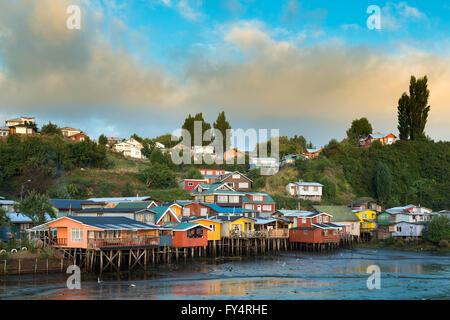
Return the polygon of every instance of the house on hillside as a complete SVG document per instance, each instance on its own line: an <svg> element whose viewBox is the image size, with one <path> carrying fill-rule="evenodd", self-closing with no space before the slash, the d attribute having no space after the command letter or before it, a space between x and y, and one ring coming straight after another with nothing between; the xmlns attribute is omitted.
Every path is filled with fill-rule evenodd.
<svg viewBox="0 0 450 320"><path fill-rule="evenodd" d="M299 182L292 182L287 184L286 189L289 195L302 199L307 200L319 202L321 201L323 185L319 183L315 182L305 182L300 180Z"/></svg>
<svg viewBox="0 0 450 320"><path fill-rule="evenodd" d="M3 135L13 134L21 135L26 136L30 136L36 134L36 132L33 126L35 123L35 118L33 117L19 117L21 118L17 118L5 121L5 127L9 128L9 133L7 134L5 130L2 131Z"/></svg>
<svg viewBox="0 0 450 320"><path fill-rule="evenodd" d="M151 200L149 201L132 201L120 202L113 208L120 209L133 209L131 208L138 209L149 209L158 205L155 201Z"/></svg>
<svg viewBox="0 0 450 320"><path fill-rule="evenodd" d="M225 175L221 175L217 181L213 184L225 184L234 189L232 190L239 191L250 191L252 187L252 180L243 174L237 171L235 171Z"/></svg>
<svg viewBox="0 0 450 320"><path fill-rule="evenodd" d="M10 128L8 127L0 127L0 138L3 137L5 137L9 135L10 133Z"/></svg>
<svg viewBox="0 0 450 320"><path fill-rule="evenodd" d="M235 159L240 159L245 158L245 152L243 152L237 149L238 148L233 148L231 149L226 151L223 155L223 159L226 163L228 161L230 162L234 160Z"/></svg>
<svg viewBox="0 0 450 320"><path fill-rule="evenodd" d="M197 223L209 228L207 235L208 241L217 241L221 240L221 228L222 222L219 220L215 220L203 217L192 217L187 220L182 222L184 222Z"/></svg>
<svg viewBox="0 0 450 320"><path fill-rule="evenodd" d="M35 118L33 117L23 117L22 115L22 117L9 120L5 120L5 127L9 128L9 132L10 133L6 134L6 131L3 131L3 135L13 134L28 136L33 135L37 133L33 127L35 123Z"/></svg>
<svg viewBox="0 0 450 320"><path fill-rule="evenodd" d="M382 210L382 207L373 199L368 197L365 197L357 199L348 205L349 208L353 210L364 210L366 209L375 211L379 214Z"/></svg>
<svg viewBox="0 0 450 320"><path fill-rule="evenodd" d="M332 216L334 224L343 226L345 229L344 235L348 237L352 237L354 239L358 239L360 236L360 220L353 211L346 206L340 205L313 205L313 209L317 212L322 212L330 214Z"/></svg>
<svg viewBox="0 0 450 320"><path fill-rule="evenodd" d="M130 157L138 159L142 159L143 157L141 151L143 147L143 146L140 142L133 138L131 138L127 140L113 145L113 151L120 153L121 153L126 157Z"/></svg>
<svg viewBox="0 0 450 320"><path fill-rule="evenodd" d="M124 141L125 140L124 138L116 137L106 137L107 141L106 145L111 148L116 144L118 144Z"/></svg>
<svg viewBox="0 0 450 320"><path fill-rule="evenodd" d="M153 201L159 205L163 202L151 196L136 196L134 197L112 197L96 198L92 198L88 199L89 201L100 202L105 202L108 204L107 207L115 207L118 203L123 202L132 202L149 201Z"/></svg>
<svg viewBox="0 0 450 320"><path fill-rule="evenodd" d="M359 140L359 146L362 147L367 147L371 146L373 142L378 140L382 145L388 145L392 144L396 142L397 138L394 134L391 133L387 134L383 134L378 132L374 134L369 134L368 136L364 137Z"/></svg>
<svg viewBox="0 0 450 320"><path fill-rule="evenodd" d="M298 159L307 160L308 158L303 154L289 154L284 156L283 156L280 162L280 167L285 167L283 166L295 164L295 161Z"/></svg>
<svg viewBox="0 0 450 320"><path fill-rule="evenodd" d="M227 171L222 169L199 169L200 174L201 173L204 178L208 180L208 184L212 184L216 182L220 177L221 176L229 173L231 173Z"/></svg>
<svg viewBox="0 0 450 320"><path fill-rule="evenodd" d="M82 133L79 133L72 135L67 138L73 141L82 142L88 140L89 138L86 134Z"/></svg>
<svg viewBox="0 0 450 320"><path fill-rule="evenodd" d="M63 135L63 136L67 137L71 137L78 134L81 134L82 132L81 130L69 127L65 127L60 129Z"/></svg>
<svg viewBox="0 0 450 320"><path fill-rule="evenodd" d="M271 157L250 157L249 160L249 170L257 169L261 169L265 176L266 175L272 175L278 172L280 164L278 160L278 159Z"/></svg>
<svg viewBox="0 0 450 320"><path fill-rule="evenodd" d="M306 158L311 159L313 159L317 157L323 150L323 148L318 148L314 149L306 149L306 150L303 154Z"/></svg>
<svg viewBox="0 0 450 320"><path fill-rule="evenodd" d="M194 189L200 184L208 184L209 180L207 179L193 179L187 178L189 179L184 179L179 183L180 187L181 188L189 192L190 192Z"/></svg>

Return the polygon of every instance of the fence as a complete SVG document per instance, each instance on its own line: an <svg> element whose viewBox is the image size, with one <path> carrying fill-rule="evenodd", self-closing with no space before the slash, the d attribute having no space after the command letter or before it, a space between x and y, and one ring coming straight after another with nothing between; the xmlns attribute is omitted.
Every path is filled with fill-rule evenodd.
<svg viewBox="0 0 450 320"><path fill-rule="evenodd" d="M155 246L159 245L158 237L137 237L135 238L128 238L106 239L88 239L88 248L98 249L100 248L121 247L132 247Z"/></svg>

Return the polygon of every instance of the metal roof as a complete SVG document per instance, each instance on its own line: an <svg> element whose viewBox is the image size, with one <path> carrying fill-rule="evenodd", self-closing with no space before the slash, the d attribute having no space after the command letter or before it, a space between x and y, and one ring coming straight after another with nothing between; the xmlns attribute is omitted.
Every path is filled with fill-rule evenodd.
<svg viewBox="0 0 450 320"><path fill-rule="evenodd" d="M124 217L89 217L71 216L69 217L63 217L66 218L72 219L74 220L90 226L105 230L125 230L148 229L160 229L160 226L149 224L143 223Z"/></svg>
<svg viewBox="0 0 450 320"><path fill-rule="evenodd" d="M144 196L140 197L116 197L96 198L91 198L87 200L95 201L99 201L110 202L114 203L117 202L136 201L144 201L154 199L153 197L149 196Z"/></svg>
<svg viewBox="0 0 450 320"><path fill-rule="evenodd" d="M92 202L90 201L85 200L67 199L49 199L49 200L53 205L55 207L58 209L70 209L68 208L75 209L82 209L81 203L88 202Z"/></svg>
<svg viewBox="0 0 450 320"><path fill-rule="evenodd" d="M322 184L315 182L308 182L301 181L297 182L294 182L294 184L301 186L323 186Z"/></svg>

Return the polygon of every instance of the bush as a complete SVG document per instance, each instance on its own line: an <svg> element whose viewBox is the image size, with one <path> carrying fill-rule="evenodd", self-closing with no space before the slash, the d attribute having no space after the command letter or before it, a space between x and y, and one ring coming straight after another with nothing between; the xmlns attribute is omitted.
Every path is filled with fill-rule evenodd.
<svg viewBox="0 0 450 320"><path fill-rule="evenodd" d="M442 248L446 248L450 245L449 244L447 240L441 240L439 243L439 247Z"/></svg>
<svg viewBox="0 0 450 320"><path fill-rule="evenodd" d="M439 243L440 241L445 239L450 236L450 220L446 216L440 215L436 215L432 219L427 225L426 231L424 233L424 239L435 243Z"/></svg>
<svg viewBox="0 0 450 320"><path fill-rule="evenodd" d="M402 239L398 239L395 244L397 247L402 247L406 244L405 243Z"/></svg>
<svg viewBox="0 0 450 320"><path fill-rule="evenodd" d="M41 258L48 258L53 256L53 249L49 248L45 248L41 249L39 256Z"/></svg>
<svg viewBox="0 0 450 320"><path fill-rule="evenodd" d="M393 245L395 242L395 241L394 237L390 237L386 239L385 238L385 243L389 245Z"/></svg>
<svg viewBox="0 0 450 320"><path fill-rule="evenodd" d="M6 250L10 252L13 249L18 249L19 246L16 239L15 238L11 238L10 240L9 238L6 248Z"/></svg>

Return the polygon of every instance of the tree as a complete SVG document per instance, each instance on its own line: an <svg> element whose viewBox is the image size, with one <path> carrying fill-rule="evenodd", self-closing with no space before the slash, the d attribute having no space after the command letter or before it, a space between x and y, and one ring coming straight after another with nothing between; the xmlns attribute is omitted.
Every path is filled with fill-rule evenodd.
<svg viewBox="0 0 450 320"><path fill-rule="evenodd" d="M0 208L0 226L5 226L9 225L10 221L10 220L6 214L6 210L4 210L1 206Z"/></svg>
<svg viewBox="0 0 450 320"><path fill-rule="evenodd" d="M149 159L154 151L155 151L155 143L154 141L147 138L146 138L144 139L143 139L141 143L142 143L143 147L141 150L142 155Z"/></svg>
<svg viewBox="0 0 450 320"><path fill-rule="evenodd" d="M399 138L402 140L408 140L410 133L410 119L409 100L409 96L405 93L403 93L402 97L399 99L398 104L398 122Z"/></svg>
<svg viewBox="0 0 450 320"><path fill-rule="evenodd" d="M324 199L330 202L331 202L335 201L336 195L336 185L333 181L332 179L327 176L323 176L319 181L323 186L323 195Z"/></svg>
<svg viewBox="0 0 450 320"><path fill-rule="evenodd" d="M202 174L199 171L199 170L194 167L192 167L186 174L185 178L188 179L202 179L204 178Z"/></svg>
<svg viewBox="0 0 450 320"><path fill-rule="evenodd" d="M57 214L52 204L48 198L45 194L40 194L33 190L29 192L28 191L28 195L14 207L16 212L19 212L30 218L34 224L42 224L46 222L46 213L52 218L56 218Z"/></svg>
<svg viewBox="0 0 450 320"><path fill-rule="evenodd" d="M55 124L53 124L50 122L46 125L44 125L41 129L41 134L44 135L57 135L62 136L62 132L60 128Z"/></svg>
<svg viewBox="0 0 450 320"><path fill-rule="evenodd" d="M441 240L445 240L446 238L450 237L450 219L443 215L438 215L433 217L431 221L427 224L426 229L424 233L424 238L430 241L438 244Z"/></svg>
<svg viewBox="0 0 450 320"><path fill-rule="evenodd" d="M351 126L347 131L347 136L350 141L355 142L359 141L359 139L368 135L372 133L373 130L371 125L367 118L363 117L363 118L353 120Z"/></svg>
<svg viewBox="0 0 450 320"><path fill-rule="evenodd" d="M427 87L427 76L417 80L414 76L411 76L410 85L410 95L408 100L409 102L410 124L410 136L411 140L420 139L425 137L424 131L427 120L428 114L430 110L430 106L428 105L429 91Z"/></svg>
<svg viewBox="0 0 450 320"><path fill-rule="evenodd" d="M152 187L153 188L159 188L164 189L174 187L176 186L176 181L174 173L166 166L163 164L156 163L142 170L138 173L138 177L141 181L145 183L148 188Z"/></svg>
<svg viewBox="0 0 450 320"><path fill-rule="evenodd" d="M214 121L213 127L222 133L223 141L223 152L227 151L227 146L231 148L231 136L227 136L227 130L231 130L231 126L229 122L226 119L225 113L224 111L220 113L219 114L217 119L215 123Z"/></svg>
<svg viewBox="0 0 450 320"><path fill-rule="evenodd" d="M210 129L211 129L211 125L204 120L202 113L198 113L193 117L189 114L188 118L186 118L184 123L181 128L186 130L190 133L191 139L191 147L195 145L195 143L194 138L195 138L194 134L195 122L200 120L202 129L201 136L201 145L203 145L203 136L206 131Z"/></svg>
<svg viewBox="0 0 450 320"><path fill-rule="evenodd" d="M98 144L101 145L105 146L107 143L107 137L103 134L101 134L98 139Z"/></svg>
<svg viewBox="0 0 450 320"><path fill-rule="evenodd" d="M376 166L376 171L374 180L375 188L378 199L382 204L386 204L389 200L391 195L392 187L392 177L389 168L382 162L378 162Z"/></svg>

